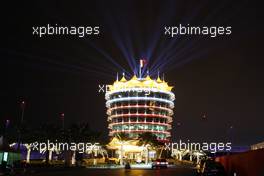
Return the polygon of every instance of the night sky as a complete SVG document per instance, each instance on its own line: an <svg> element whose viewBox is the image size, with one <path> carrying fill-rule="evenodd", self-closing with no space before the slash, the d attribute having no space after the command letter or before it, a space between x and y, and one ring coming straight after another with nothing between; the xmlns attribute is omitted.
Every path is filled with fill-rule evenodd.
<svg viewBox="0 0 264 176"><path fill-rule="evenodd" d="M230 140L235 145L249 145L264 141L263 118L263 73L260 50L263 45L260 40L257 18L257 8L255 2L245 1L234 2L226 1L153 1L102 1L68 2L55 0L50 2L18 3L10 3L5 6L7 10L2 16L2 23L1 58L0 117L2 126L5 119L10 119L11 123L16 123L20 117L20 110L19 101L26 100L25 120L29 125L36 126L46 122L60 123L59 114L64 112L66 124L77 122L88 122L93 129L103 132L104 137L107 138L107 121L104 94L98 92L98 84L112 84L118 71L120 75L125 70L133 75L133 69L129 65L133 58L137 64L140 58L145 57L149 60L150 73L155 79L157 69L152 70L154 64L158 66L164 63L164 67L160 67L160 72L165 73L165 80L175 87L173 91L176 95L174 120L172 134L175 141L181 139L195 141L225 141ZM164 26L176 26L180 23L201 26L232 26L232 34L228 36L221 36L214 38L206 36L199 37L187 36L181 36L177 39L164 36ZM48 24L67 26L100 26L100 35L81 38L74 36L45 36L40 38L32 34L32 26L44 26ZM171 56L169 62L159 55L164 52ZM202 119L202 114L206 114L206 119ZM122 68L117 67L114 63L118 63Z"/></svg>

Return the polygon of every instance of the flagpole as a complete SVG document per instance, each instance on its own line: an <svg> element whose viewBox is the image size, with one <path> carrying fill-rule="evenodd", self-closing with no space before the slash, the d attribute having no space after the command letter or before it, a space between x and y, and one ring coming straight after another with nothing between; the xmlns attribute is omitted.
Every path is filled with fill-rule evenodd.
<svg viewBox="0 0 264 176"><path fill-rule="evenodd" d="M139 77L141 80L141 63L139 63Z"/></svg>

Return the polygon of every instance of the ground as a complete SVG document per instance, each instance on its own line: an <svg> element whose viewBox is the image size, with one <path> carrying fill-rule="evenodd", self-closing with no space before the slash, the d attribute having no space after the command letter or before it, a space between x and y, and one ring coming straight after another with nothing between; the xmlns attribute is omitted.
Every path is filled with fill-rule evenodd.
<svg viewBox="0 0 264 176"><path fill-rule="evenodd" d="M121 169L87 169L83 168L81 169L75 169L55 171L49 172L50 171L40 173L32 174L32 176L83 176L194 176L196 175L194 170L189 168L178 168L158 169L133 169L129 170Z"/></svg>

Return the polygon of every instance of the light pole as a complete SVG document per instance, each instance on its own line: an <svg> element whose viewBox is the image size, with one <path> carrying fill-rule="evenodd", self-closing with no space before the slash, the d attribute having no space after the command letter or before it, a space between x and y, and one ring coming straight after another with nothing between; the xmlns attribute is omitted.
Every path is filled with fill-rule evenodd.
<svg viewBox="0 0 264 176"><path fill-rule="evenodd" d="M21 138L21 134L22 136L21 132L24 119L24 115L25 105L26 105L25 101L23 101L20 103L21 109L21 119L18 131L19 132L18 135L18 143L17 150L20 150Z"/></svg>
<svg viewBox="0 0 264 176"><path fill-rule="evenodd" d="M63 112L62 114L61 112L60 117L62 121L62 128L64 131L65 121L64 123L65 119L64 121L65 114Z"/></svg>
<svg viewBox="0 0 264 176"><path fill-rule="evenodd" d="M8 137L7 132L8 128L10 123L10 121L8 118L5 122L5 125L3 137L4 140L7 141L7 135Z"/></svg>
<svg viewBox="0 0 264 176"><path fill-rule="evenodd" d="M227 141L230 140L230 142L233 141L234 137L233 134L234 136L233 132L234 134L234 126L232 125L230 125L227 130Z"/></svg>
<svg viewBox="0 0 264 176"><path fill-rule="evenodd" d="M22 101L21 104L21 125L23 123L24 117L25 101Z"/></svg>

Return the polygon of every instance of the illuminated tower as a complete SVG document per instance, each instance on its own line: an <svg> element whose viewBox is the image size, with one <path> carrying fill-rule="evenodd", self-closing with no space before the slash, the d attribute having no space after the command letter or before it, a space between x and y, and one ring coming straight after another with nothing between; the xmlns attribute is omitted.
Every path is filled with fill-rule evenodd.
<svg viewBox="0 0 264 176"><path fill-rule="evenodd" d="M156 135L158 140L164 142L169 140L171 136L171 127L174 104L175 95L171 91L172 87L168 85L165 81L160 79L159 77L155 80L151 79L149 75L144 78L137 78L135 74L130 80L126 80L124 74L121 80L117 79L114 84L109 86L109 91L105 94L108 119L110 132L109 131L109 136L112 136L116 133L128 133L130 138L137 138L139 133L150 132Z"/></svg>

